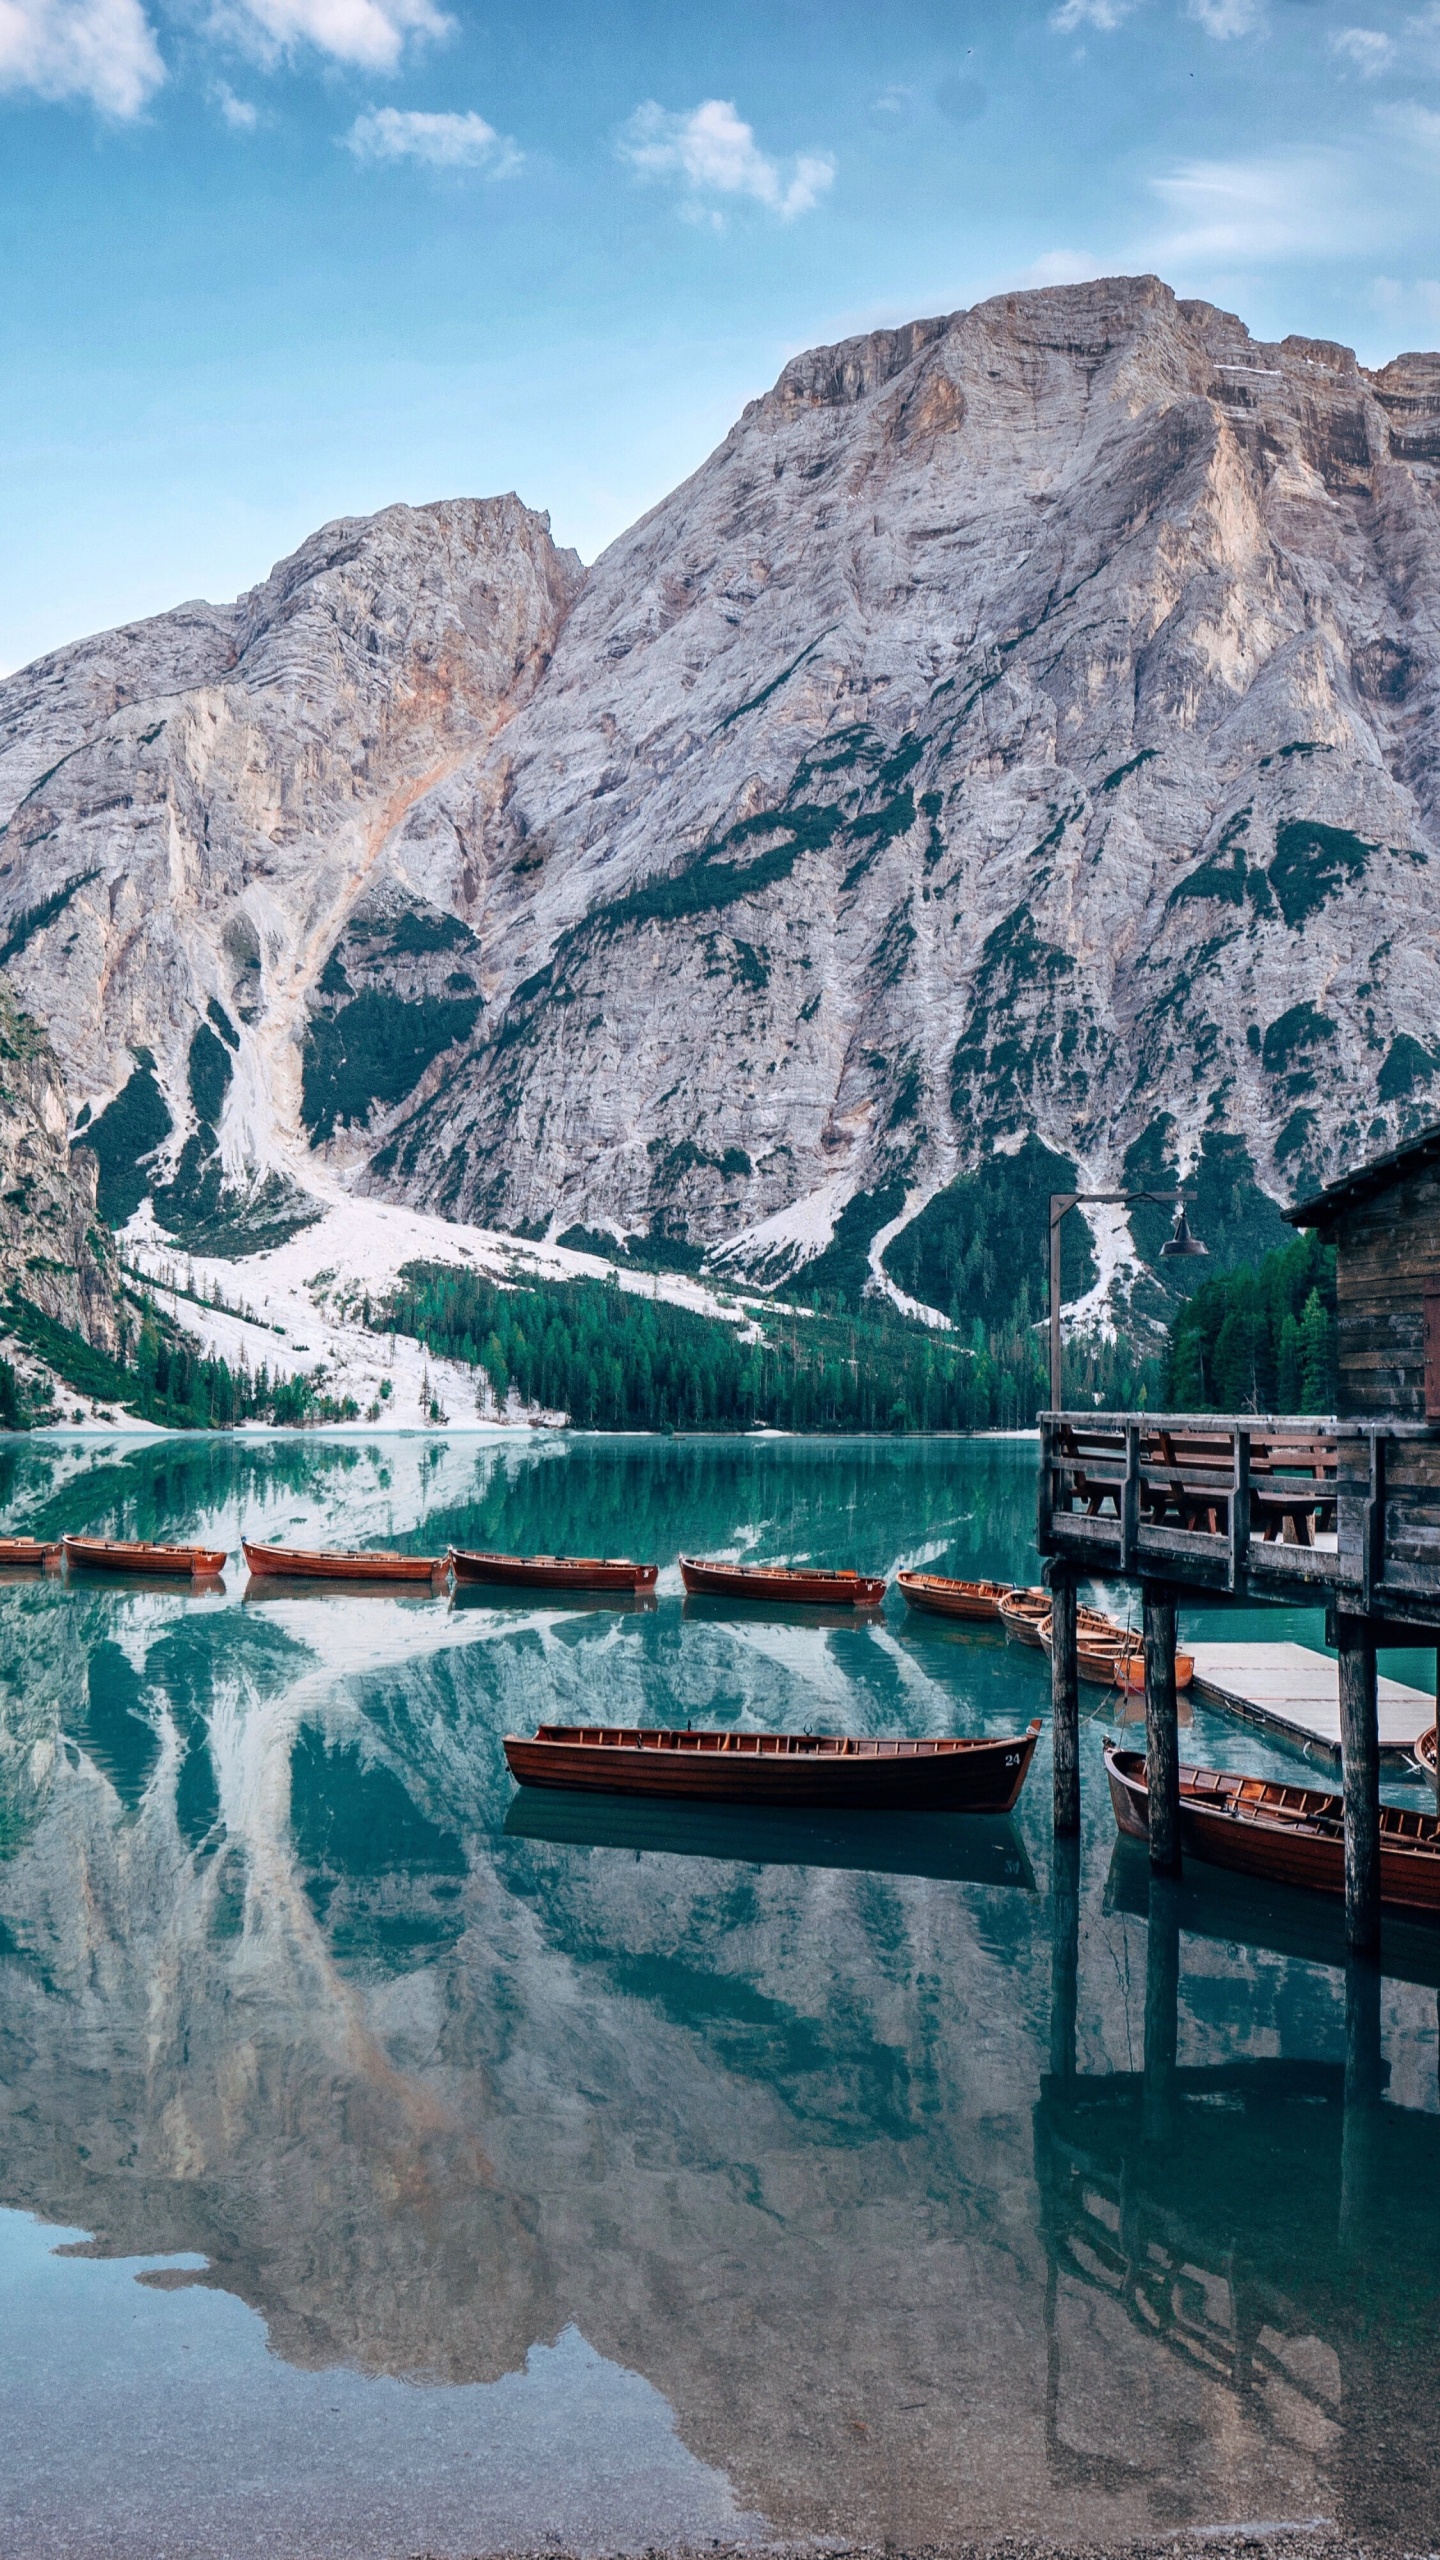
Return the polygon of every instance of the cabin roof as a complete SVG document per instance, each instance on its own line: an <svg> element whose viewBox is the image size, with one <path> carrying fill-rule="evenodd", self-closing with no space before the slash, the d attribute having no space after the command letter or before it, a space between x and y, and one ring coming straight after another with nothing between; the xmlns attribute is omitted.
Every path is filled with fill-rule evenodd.
<svg viewBox="0 0 1440 2560"><path fill-rule="evenodd" d="M1297 1227L1321 1227L1346 1210L1387 1189L1430 1164L1440 1162L1440 1123L1409 1142L1376 1158L1306 1200L1295 1203L1282 1214Z"/></svg>

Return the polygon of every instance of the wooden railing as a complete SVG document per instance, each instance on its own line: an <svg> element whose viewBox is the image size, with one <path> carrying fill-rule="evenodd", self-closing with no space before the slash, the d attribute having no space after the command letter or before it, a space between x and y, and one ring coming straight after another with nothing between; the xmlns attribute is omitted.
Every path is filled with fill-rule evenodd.
<svg viewBox="0 0 1440 2560"><path fill-rule="evenodd" d="M1440 1433L1427 1425L1354 1423L1333 1418L1069 1413L1043 1416L1038 1529L1041 1553L1089 1559L1096 1570L1157 1574L1205 1588L1334 1598L1367 1611L1440 1602Z"/></svg>

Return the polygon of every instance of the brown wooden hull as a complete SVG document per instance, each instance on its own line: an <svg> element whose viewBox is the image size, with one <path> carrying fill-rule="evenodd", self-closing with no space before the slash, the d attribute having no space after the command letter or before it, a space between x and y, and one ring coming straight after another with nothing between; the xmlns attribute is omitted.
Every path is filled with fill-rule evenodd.
<svg viewBox="0 0 1440 2560"><path fill-rule="evenodd" d="M643 1593L654 1590L659 1568L625 1559L513 1555L451 1549L449 1558L457 1583L565 1590Z"/></svg>
<svg viewBox="0 0 1440 2560"><path fill-rule="evenodd" d="M877 1607L883 1602L887 1588L884 1578L869 1578L850 1572L731 1565L698 1558L680 1557L683 1586L688 1593L750 1600L761 1599L832 1606Z"/></svg>
<svg viewBox="0 0 1440 2560"><path fill-rule="evenodd" d="M1023 1643L1039 1648L1043 1641L1039 1628L1052 1610L1051 1596L1046 1590L1034 1589L1013 1592L1000 1606L999 1615L1008 1635Z"/></svg>
<svg viewBox="0 0 1440 2560"><path fill-rule="evenodd" d="M341 1581L431 1582L444 1568L444 1558L417 1556L381 1551L306 1551L241 1542L248 1567L254 1575L281 1575L291 1579L318 1579Z"/></svg>
<svg viewBox="0 0 1440 2560"><path fill-rule="evenodd" d="M897 1574L897 1584L909 1606L932 1613L967 1620L999 1620L1001 1600L1009 1596L1011 1586L990 1581L967 1581L903 1570Z"/></svg>
<svg viewBox="0 0 1440 2560"><path fill-rule="evenodd" d="M1437 1728L1432 1725L1418 1737L1415 1746L1415 1756L1426 1775L1435 1779L1437 1767Z"/></svg>
<svg viewBox="0 0 1440 2560"><path fill-rule="evenodd" d="M22 1537L0 1538L0 1568L43 1568L60 1562L62 1555L62 1542L46 1542Z"/></svg>
<svg viewBox="0 0 1440 2560"><path fill-rule="evenodd" d="M1231 1773L1181 1766L1181 1848L1192 1856L1239 1873L1341 1897L1344 1891L1342 1797L1328 1792L1248 1780ZM1381 1894L1384 1907L1440 1915L1440 1818L1381 1807ZM1148 1793L1143 1756L1106 1744L1105 1762L1116 1819L1123 1833L1140 1840L1148 1836Z"/></svg>
<svg viewBox="0 0 1440 2560"><path fill-rule="evenodd" d="M226 1551L186 1546L172 1546L140 1542L84 1539L67 1534L61 1542L67 1562L91 1569L149 1574L214 1576L220 1573L226 1561Z"/></svg>
<svg viewBox="0 0 1440 2560"><path fill-rule="evenodd" d="M506 1735L503 1748L513 1776L527 1785L741 1805L867 1811L1007 1812L1014 1805L1028 1772L1040 1729L1037 1719L1025 1734L1001 1739L920 1741L597 1727L541 1727L533 1737Z"/></svg>

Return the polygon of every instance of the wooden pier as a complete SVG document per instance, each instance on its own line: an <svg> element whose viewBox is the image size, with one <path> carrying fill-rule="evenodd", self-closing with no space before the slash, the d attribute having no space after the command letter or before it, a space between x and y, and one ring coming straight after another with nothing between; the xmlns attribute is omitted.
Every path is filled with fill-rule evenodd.
<svg viewBox="0 0 1440 2560"><path fill-rule="evenodd" d="M1295 1642L1230 1644L1196 1641L1185 1646L1194 1659L1193 1695L1201 1702L1213 1704L1336 1761L1341 1757L1339 1670L1335 1659ZM1435 1721L1435 1699L1431 1693L1387 1678L1377 1678L1377 1723L1380 1760L1402 1765L1412 1759L1417 1736Z"/></svg>
<svg viewBox="0 0 1440 2560"><path fill-rule="evenodd" d="M1296 1718L1307 1739L1340 1753L1343 1776L1346 1931L1352 1949L1373 1953L1380 1935L1379 1778L1382 1751L1396 1746L1394 1684L1387 1683L1383 1728L1375 1654L1379 1645L1440 1646L1440 1126L1288 1213L1297 1226L1317 1228L1337 1245L1339 1414L1329 1417L1052 1412L1042 1417L1037 1536L1053 1592L1054 1828L1062 1837L1078 1830L1078 1704L1074 1644L1076 1582L1093 1574L1139 1581L1142 1605L1151 1866L1159 1874L1179 1871L1180 1843L1174 1652L1176 1600L1190 1594L1327 1607L1336 1650L1333 1729L1328 1690ZM1433 1705L1412 1691L1403 1721L1433 1722ZM1236 1701L1262 1708L1237 1682Z"/></svg>

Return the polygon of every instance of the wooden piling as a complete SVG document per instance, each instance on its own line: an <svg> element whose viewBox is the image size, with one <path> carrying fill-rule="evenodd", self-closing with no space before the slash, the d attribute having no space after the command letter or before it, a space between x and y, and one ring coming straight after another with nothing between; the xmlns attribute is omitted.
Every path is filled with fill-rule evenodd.
<svg viewBox="0 0 1440 2560"><path fill-rule="evenodd" d="M1147 1581L1142 1584L1142 1611L1144 1651L1149 1850L1152 1869L1163 1874L1176 1874L1181 1870L1178 1719L1175 1673L1176 1609L1173 1590L1166 1584Z"/></svg>
<svg viewBox="0 0 1440 2560"><path fill-rule="evenodd" d="M1379 1754L1374 1633L1367 1619L1343 1614L1336 1621L1342 1754L1346 1929L1347 1944L1359 1953L1376 1953L1380 1942Z"/></svg>
<svg viewBox="0 0 1440 2560"><path fill-rule="evenodd" d="M1072 1572L1062 1566L1051 1570L1052 1626L1051 1659L1053 1820L1056 1837L1078 1836L1080 1824L1079 1731L1076 1580Z"/></svg>

